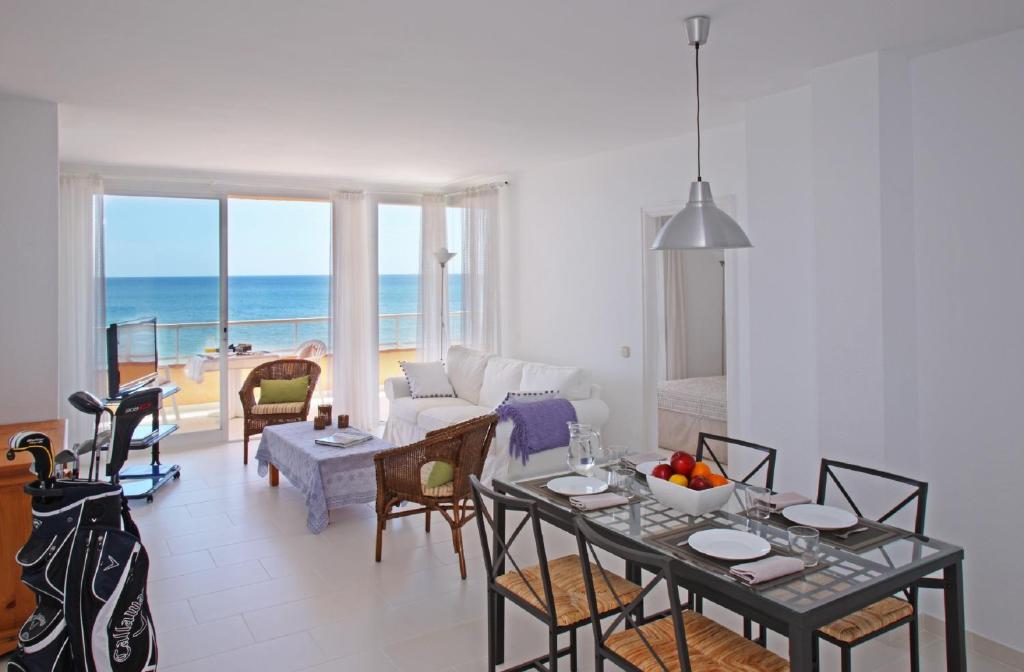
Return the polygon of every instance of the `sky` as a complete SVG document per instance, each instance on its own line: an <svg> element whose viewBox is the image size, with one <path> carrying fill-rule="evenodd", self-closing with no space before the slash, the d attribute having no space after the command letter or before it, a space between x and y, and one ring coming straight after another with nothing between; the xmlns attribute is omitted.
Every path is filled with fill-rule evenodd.
<svg viewBox="0 0 1024 672"><path fill-rule="evenodd" d="M214 199L136 197L107 195L104 200L106 276L110 277L197 276L217 276L219 264L219 202ZM329 202L309 201L279 201L233 198L228 200L229 275L327 275L330 271L331 208ZM420 215L418 206L381 204L379 212L379 274L415 274L419 272ZM461 233L455 210L449 209L449 249L461 250ZM461 273L461 254L450 263L450 273Z"/></svg>

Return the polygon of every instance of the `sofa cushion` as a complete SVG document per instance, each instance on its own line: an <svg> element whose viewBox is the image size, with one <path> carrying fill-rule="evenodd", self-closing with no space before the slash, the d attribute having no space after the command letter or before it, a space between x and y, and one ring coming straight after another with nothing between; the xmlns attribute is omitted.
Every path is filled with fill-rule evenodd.
<svg viewBox="0 0 1024 672"><path fill-rule="evenodd" d="M402 397L392 401L389 414L401 420L413 424L417 423L420 413L428 409L442 407L461 407L472 406L469 402L454 397L426 398L414 399L410 397Z"/></svg>
<svg viewBox="0 0 1024 672"><path fill-rule="evenodd" d="M466 404L459 406L442 406L425 409L418 414L417 425L427 432L438 430L478 417L489 414L493 411L487 407Z"/></svg>
<svg viewBox="0 0 1024 672"><path fill-rule="evenodd" d="M528 391L557 390L568 400L582 400L590 397L590 376L585 370L577 367L555 366L531 362L523 365L522 378L519 389Z"/></svg>
<svg viewBox="0 0 1024 672"><path fill-rule="evenodd" d="M448 351L446 365L448 377L454 389L457 396L474 404L478 403L485 370L487 362L495 355L462 346L452 346Z"/></svg>
<svg viewBox="0 0 1024 672"><path fill-rule="evenodd" d="M522 389L520 385L525 361L496 356L489 359L486 365L478 402L483 407L494 408L503 401L508 392ZM536 389L541 390L553 389L549 386Z"/></svg>
<svg viewBox="0 0 1024 672"><path fill-rule="evenodd" d="M441 362L415 362L401 361L399 364L408 382L412 398L445 397L457 397Z"/></svg>

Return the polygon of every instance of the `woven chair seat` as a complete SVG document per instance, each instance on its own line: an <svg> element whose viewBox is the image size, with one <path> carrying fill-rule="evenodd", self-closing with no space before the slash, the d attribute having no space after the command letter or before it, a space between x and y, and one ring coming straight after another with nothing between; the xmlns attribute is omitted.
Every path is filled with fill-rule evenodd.
<svg viewBox="0 0 1024 672"><path fill-rule="evenodd" d="M564 626L590 621L590 611L587 601L586 590L580 558L576 555L567 555L548 562L557 625ZM496 583L514 594L532 606L546 613L543 584L538 565L523 568L523 574L513 571L497 577ZM608 581L603 580L600 568L592 564L591 568L595 578L596 599L599 611L602 615L618 609L619 605L609 587L609 581L622 604L628 604L642 590L639 586L611 572L607 572Z"/></svg>
<svg viewBox="0 0 1024 672"><path fill-rule="evenodd" d="M748 640L731 630L695 612L686 611L683 615L690 662L693 672L783 672L789 670L788 662L752 641ZM673 670L681 669L672 618L665 617L639 627L662 663L651 653L635 629L628 629L612 634L606 641L606 647L644 672L662 672L666 669Z"/></svg>
<svg viewBox="0 0 1024 672"><path fill-rule="evenodd" d="M911 604L905 600L893 597L888 597L867 607L835 621L820 629L821 633L835 640L847 643L852 643L871 635L895 623L913 615L914 610Z"/></svg>
<svg viewBox="0 0 1024 672"><path fill-rule="evenodd" d="M290 402L286 403L257 404L250 408L250 412L255 415L265 415L298 414L302 412L305 406L305 402Z"/></svg>

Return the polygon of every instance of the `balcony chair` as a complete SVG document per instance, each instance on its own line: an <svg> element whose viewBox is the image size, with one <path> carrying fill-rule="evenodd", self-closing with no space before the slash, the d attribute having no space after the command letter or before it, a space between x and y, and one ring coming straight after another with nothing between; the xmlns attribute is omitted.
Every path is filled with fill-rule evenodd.
<svg viewBox="0 0 1024 672"><path fill-rule="evenodd" d="M474 504L481 514L477 519L487 577L488 619L488 670L492 672L503 660L504 633L499 631L496 620L498 599L508 600L545 624L549 632L547 653L537 658L506 668L503 672L534 669L556 672L559 657L570 655L570 670L577 670L577 630L592 621L592 614L609 615L618 612L621 600L628 602L641 594L639 586L612 572L606 572L593 590L593 599L588 601L584 587L584 570L579 556L571 553L548 562L537 502L497 493L473 478L471 482ZM528 526L533 540L538 564L521 567L511 552L514 540ZM485 498L492 504L499 503L509 512L524 514L509 537L495 532L495 521L490 514ZM558 635L569 632L569 647L558 649ZM511 571L505 571L506 563L513 565ZM494 542L488 542L488 527Z"/></svg>
<svg viewBox="0 0 1024 672"><path fill-rule="evenodd" d="M319 364L303 359L279 359L256 366L248 375L239 392L243 414L243 428L244 464L248 464L248 445L250 437L261 433L265 427L285 423L305 421L308 416L311 399L321 371ZM255 397L255 390L260 387L262 380L288 380L309 375L309 384L304 402L269 404L259 404Z"/></svg>
<svg viewBox="0 0 1024 672"><path fill-rule="evenodd" d="M377 487L376 509L377 525L375 560L381 562L383 534L388 520L424 513L426 530L430 532L430 514L436 510L451 527L454 550L458 555L461 578L466 579L466 567L461 528L474 517L475 509L470 503L470 477L479 477L497 424L497 415L490 414L429 433L422 441L378 453L374 457ZM445 462L453 466L453 480L436 487L427 487L427 477L434 462ZM402 502L418 504L419 508L394 510Z"/></svg>
<svg viewBox="0 0 1024 672"><path fill-rule="evenodd" d="M591 611L600 607L599 587L601 581L619 609L619 613L606 628L596 619L592 620L596 672L603 672L605 659L630 672L702 671L707 670L738 672L788 672L789 664L777 655L697 612L682 609L678 593L679 579L673 569L673 560L668 556L651 553L624 546L606 537L604 533L577 515L575 525L586 595ZM642 590L636 585L624 594L606 580L610 576L595 548L657 573ZM661 582L665 582L670 608L666 615L646 620L642 614L643 601ZM617 631L619 624L627 627Z"/></svg>

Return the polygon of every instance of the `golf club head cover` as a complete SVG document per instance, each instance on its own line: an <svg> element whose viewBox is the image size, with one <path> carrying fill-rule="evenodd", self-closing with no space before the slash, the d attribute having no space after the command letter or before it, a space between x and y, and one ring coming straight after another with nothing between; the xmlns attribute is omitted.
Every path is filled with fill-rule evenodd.
<svg viewBox="0 0 1024 672"><path fill-rule="evenodd" d="M142 420L152 415L159 410L162 391L158 388L147 388L130 394L121 400L115 412L114 417L109 459L107 466L107 476L111 477L118 473L126 461L134 432Z"/></svg>
<svg viewBox="0 0 1024 672"><path fill-rule="evenodd" d="M53 478L54 458L49 438L44 433L29 431L15 433L10 439L7 460L15 460L15 453L28 451L33 458L33 470L39 480L46 482Z"/></svg>

